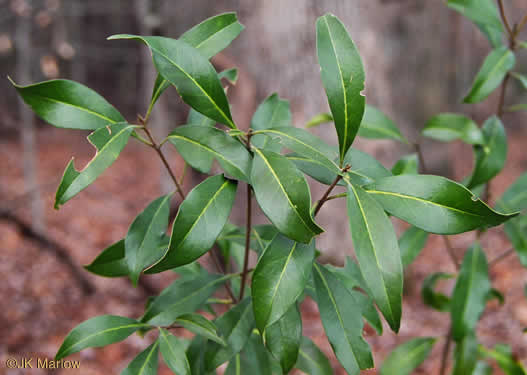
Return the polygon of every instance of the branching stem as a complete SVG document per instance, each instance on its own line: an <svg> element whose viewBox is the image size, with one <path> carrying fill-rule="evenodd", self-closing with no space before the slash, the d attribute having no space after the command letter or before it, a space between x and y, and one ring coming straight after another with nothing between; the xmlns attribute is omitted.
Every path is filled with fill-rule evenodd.
<svg viewBox="0 0 527 375"><path fill-rule="evenodd" d="M314 211L313 216L316 216L322 207L325 202L329 200L329 196L331 192L342 178L344 176L340 175L337 175L337 176L331 185L330 185L321 198L316 204ZM342 173L344 173L348 171L351 167L349 164L342 169Z"/></svg>

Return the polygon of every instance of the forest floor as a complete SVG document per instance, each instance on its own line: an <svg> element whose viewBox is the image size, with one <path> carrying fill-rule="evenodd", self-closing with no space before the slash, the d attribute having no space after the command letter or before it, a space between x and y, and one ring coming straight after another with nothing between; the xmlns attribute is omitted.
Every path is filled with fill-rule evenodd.
<svg viewBox="0 0 527 375"><path fill-rule="evenodd" d="M1 259L0 272L2 279L0 286L0 374L46 374L39 370L5 370L5 360L10 357L31 357L52 358L66 335L77 324L95 315L110 314L136 317L141 315L148 294L142 288L133 288L127 279L107 279L96 277L81 269L82 274L96 287L96 292L86 298L68 268L40 243L27 237L16 224L2 219L0 226ZM82 136L57 129L47 129L38 131L38 180L42 187L45 209L46 235L67 249L77 265L89 264L102 249L124 236L132 218L160 193L158 161L154 152L143 147L135 142L125 149L118 161L94 184L58 211L53 210L54 190L71 155L77 155L75 162L78 168L89 160L93 151ZM449 319L447 314L437 312L422 304L420 294L422 282L427 275L436 271L453 272L453 267L445 252L441 238L431 235L425 249L406 272L402 326L399 335L392 334L386 324L384 334L379 338L368 326L365 330L366 339L371 344L377 366L396 345L416 336L435 336L440 337L427 361L416 370L414 374L437 374ZM505 297L505 304L491 301L478 327L478 337L486 347L501 342L510 344L519 359L527 359L527 336L520 331L527 326L527 300L523 294L527 273L514 255L501 262L490 271L493 284ZM52 373L63 375L69 374L98 375L118 374L137 353L148 345L149 335L145 340L134 334L124 342L99 349L88 349L70 358L80 360L81 370L63 370ZM31 213L25 191L21 158L22 152L17 140L1 144L0 153L1 167L0 202L27 223L31 223ZM527 136L511 133L509 137L509 164L492 185L493 197L498 197L527 167ZM302 304L304 333L315 341L331 359L335 369L339 368L324 334L315 303L308 299ZM469 171L472 158L470 149L460 144L449 145L448 154L456 160L453 177L461 177ZM510 246L500 228L494 228L484 235L482 244L491 259ZM459 258L474 238L474 233L451 236ZM144 277L153 288L160 290L174 279L166 274ZM442 292L449 292L454 284L448 281L440 285ZM163 364L161 375L170 373ZM344 370L335 370L335 374L344 374ZM373 369L363 374L377 374Z"/></svg>

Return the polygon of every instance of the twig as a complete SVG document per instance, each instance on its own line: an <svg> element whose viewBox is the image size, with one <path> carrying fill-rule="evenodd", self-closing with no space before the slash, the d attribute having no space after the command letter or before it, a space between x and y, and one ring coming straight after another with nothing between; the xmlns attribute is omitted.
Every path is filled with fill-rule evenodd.
<svg viewBox="0 0 527 375"><path fill-rule="evenodd" d="M418 156L420 167L421 172L425 174L427 173L427 169L421 147L419 143L417 143L413 145Z"/></svg>
<svg viewBox="0 0 527 375"><path fill-rule="evenodd" d="M247 183L246 206L246 224L245 245L245 249L243 269L242 273L240 291L239 298L240 302L243 298L245 290L245 286L247 275L249 258L250 242L252 226L251 224L252 214L252 209L251 205L252 201L252 197L251 186ZM247 141L246 146L250 153L251 143L251 139L252 133L250 128L247 134Z"/></svg>
<svg viewBox="0 0 527 375"><path fill-rule="evenodd" d="M178 180L172 170L166 158L161 149L161 146L158 145L154 139L149 129L145 126L143 129L152 143L152 147L158 154L160 158L168 172L176 187L181 199L185 200L185 195L181 186Z"/></svg>
<svg viewBox="0 0 527 375"><path fill-rule="evenodd" d="M515 250L514 248L511 248L503 252L497 256L493 259L489 261L489 267L491 267L495 265L505 259L509 256L513 254L514 254Z"/></svg>
<svg viewBox="0 0 527 375"><path fill-rule="evenodd" d="M3 211L5 212L0 212L0 218L10 222L17 226L24 236L34 241L55 255L56 259L67 267L74 278L78 283L84 295L92 295L96 290L95 286L87 279L83 275L81 271L71 257L68 250L53 240L38 232L11 212Z"/></svg>
<svg viewBox="0 0 527 375"><path fill-rule="evenodd" d="M505 12L502 0L497 0L498 5L501 17L507 31L510 37L513 35L513 32L508 22Z"/></svg>
<svg viewBox="0 0 527 375"><path fill-rule="evenodd" d="M316 216L320 210L323 204L328 200L329 196L329 195L334 188L342 178L342 175L337 175L337 176L331 185L330 185L321 198L317 203L314 209L314 213L313 216ZM350 165L346 165L342 170L343 173L347 172L351 167Z"/></svg>
<svg viewBox="0 0 527 375"><path fill-rule="evenodd" d="M440 237L442 237L444 242L449 256L457 271L458 270L459 270L460 265L458 260L456 256L455 257L455 252L451 243L448 237L444 235Z"/></svg>

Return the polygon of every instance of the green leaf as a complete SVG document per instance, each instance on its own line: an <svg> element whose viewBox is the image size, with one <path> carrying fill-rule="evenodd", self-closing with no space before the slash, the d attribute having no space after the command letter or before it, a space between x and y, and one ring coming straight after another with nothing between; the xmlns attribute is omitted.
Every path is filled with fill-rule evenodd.
<svg viewBox="0 0 527 375"><path fill-rule="evenodd" d="M254 318L252 312L252 306L250 297L245 299L216 320L215 323L226 342L228 346L222 346L216 343L209 343L206 349L205 356L206 371L211 371L228 361L243 349L248 341L254 326Z"/></svg>
<svg viewBox="0 0 527 375"><path fill-rule="evenodd" d="M173 324L181 326L186 329L194 333L205 337L222 345L226 345L225 341L220 337L218 335L217 328L214 323L210 321L201 315L194 313L186 314L180 316L175 320Z"/></svg>
<svg viewBox="0 0 527 375"><path fill-rule="evenodd" d="M73 197L92 183L115 161L122 150L126 145L131 134L135 126L124 123L116 123L105 128L101 128L95 131L88 136L89 142L96 148L97 152L93 158L80 172L74 168L74 158L68 164L56 193L55 205L55 209L57 209Z"/></svg>
<svg viewBox="0 0 527 375"><path fill-rule="evenodd" d="M238 78L238 69L234 68L230 68L232 69L228 69L221 71L223 72L218 73L218 77L221 79L225 79L229 81L232 85L236 85Z"/></svg>
<svg viewBox="0 0 527 375"><path fill-rule="evenodd" d="M57 361L65 357L89 347L100 347L112 344L123 340L138 330L150 326L136 320L120 316L106 315L102 315L87 320L75 327L67 336L58 351L55 357Z"/></svg>
<svg viewBox="0 0 527 375"><path fill-rule="evenodd" d="M502 37L503 29L500 17L497 8L492 0L448 0L447 5L451 8L457 11L475 23L480 30L487 38L493 47L499 47L502 43Z"/></svg>
<svg viewBox="0 0 527 375"><path fill-rule="evenodd" d="M467 187L470 189L487 182L497 175L503 168L505 164L507 155L507 139L504 127L502 123L498 117L494 116L486 121L482 128L483 137L485 141L483 145L478 145L474 147L476 160L475 164L475 168Z"/></svg>
<svg viewBox="0 0 527 375"><path fill-rule="evenodd" d="M212 155L219 163L226 173L237 179L247 182L250 171L251 157L245 146L221 130L216 128L207 126L185 125L176 128L167 138L178 150L188 164L204 173L210 172L210 163L208 170L200 170L200 164L202 166L201 155L205 155L206 161L210 160L208 155ZM192 149L191 153L187 152Z"/></svg>
<svg viewBox="0 0 527 375"><path fill-rule="evenodd" d="M383 330L382 322L370 296L371 294L358 266L350 257L346 257L345 266L343 267L335 267L328 265L325 267L334 274L353 296L358 302L361 307L363 317L376 331L380 335L382 334ZM364 290L366 294L364 294L356 290L354 290L357 288Z"/></svg>
<svg viewBox="0 0 527 375"><path fill-rule="evenodd" d="M326 168L326 166L321 162L299 154L297 153L290 153L285 155L286 158L294 163L297 168L304 173L319 182L330 186L337 176L337 174Z"/></svg>
<svg viewBox="0 0 527 375"><path fill-rule="evenodd" d="M368 343L363 339L362 335L363 323L361 315L361 307L351 293L340 282L333 274L322 266L313 262L313 273L315 282L317 298L317 302L325 332L329 340L337 358L346 370L348 374L359 374L360 370L373 367L373 358Z"/></svg>
<svg viewBox="0 0 527 375"><path fill-rule="evenodd" d="M506 111L512 112L519 111L527 111L527 104L518 104L514 105L506 107Z"/></svg>
<svg viewBox="0 0 527 375"><path fill-rule="evenodd" d="M291 126L292 122L291 117L292 117L289 102L280 98L277 93L273 93L260 104L254 114L251 121L251 129L256 130L261 130L270 128Z"/></svg>
<svg viewBox="0 0 527 375"><path fill-rule="evenodd" d="M173 225L169 247L164 257L150 269L147 273L156 273L190 263L199 258L211 248L219 235L229 216L234 203L237 187L236 181L225 179L221 174L208 178L193 189L187 196L181 205Z"/></svg>
<svg viewBox="0 0 527 375"><path fill-rule="evenodd" d="M125 257L125 250L124 239L123 239L111 245L100 253L91 264L84 266L85 269L94 274L105 277L119 277L128 276L130 272Z"/></svg>
<svg viewBox="0 0 527 375"><path fill-rule="evenodd" d="M308 245L298 243L278 234L266 248L254 271L252 279L252 291L254 314L258 330L263 333L266 327L272 324L282 317L296 302L303 292L311 271L311 265L314 259L315 241L311 241Z"/></svg>
<svg viewBox="0 0 527 375"><path fill-rule="evenodd" d="M278 230L293 240L304 243L309 243L313 237L324 231L313 221L311 214L311 199L309 187L302 173L296 168L294 164L282 155L268 151L254 148L254 156L251 173L251 180L257 202L269 219Z"/></svg>
<svg viewBox="0 0 527 375"><path fill-rule="evenodd" d="M486 363L478 360L476 363L476 365L474 371L473 370L472 375L492 375L493 373L493 368Z"/></svg>
<svg viewBox="0 0 527 375"><path fill-rule="evenodd" d="M511 75L519 81L522 85L524 89L527 89L527 75L522 74L515 72L511 72Z"/></svg>
<svg viewBox="0 0 527 375"><path fill-rule="evenodd" d="M418 155L414 153L414 154L407 155L398 160L394 165L391 170L393 175L411 174L419 174L419 164Z"/></svg>
<svg viewBox="0 0 527 375"><path fill-rule="evenodd" d="M454 275L442 272L436 272L426 277L423 282L421 294L424 303L429 306L439 311L448 311L450 308L450 298L442 293L434 291L435 287L438 281L442 279L449 279L455 276Z"/></svg>
<svg viewBox="0 0 527 375"><path fill-rule="evenodd" d="M273 93L260 104L254 114L251 120L251 129L257 131L277 127L279 128L292 126L292 116L289 102L280 98L277 93ZM279 153L282 146L274 146L272 138L259 134L255 134L251 139L253 145L260 148L264 148Z"/></svg>
<svg viewBox="0 0 527 375"><path fill-rule="evenodd" d="M365 108L365 98L361 93L364 89L365 75L360 55L341 21L329 13L317 19L317 55L321 70L321 76L328 100L338 137L340 160L342 162L358 131L362 120Z"/></svg>
<svg viewBox="0 0 527 375"><path fill-rule="evenodd" d="M518 361L508 345L502 344L498 344L492 349L488 349L480 347L480 352L487 357L495 360L499 367L504 371L506 375L523 375L527 374L525 369L522 364Z"/></svg>
<svg viewBox="0 0 527 375"><path fill-rule="evenodd" d="M281 369L276 363L266 349L259 334L253 333L245 346L241 352L232 358L225 372L225 375L240 375L243 368L243 374L260 375L268 375L281 373Z"/></svg>
<svg viewBox="0 0 527 375"><path fill-rule="evenodd" d="M156 77L152 91L149 107L147 111L148 116L149 115L158 99L167 88L170 87L171 83L158 73Z"/></svg>
<svg viewBox="0 0 527 375"><path fill-rule="evenodd" d="M463 115L452 113L442 113L433 117L426 123L424 128L422 131L422 135L433 139L445 142L450 142L459 139L469 144L484 144L484 137L477 124L471 119Z"/></svg>
<svg viewBox="0 0 527 375"><path fill-rule="evenodd" d="M392 329L397 332L400 325L402 302L403 272L400 254L396 236L391 222L380 205L362 189L350 184L348 188L347 200L348 214L354 247L360 268L373 298Z"/></svg>
<svg viewBox="0 0 527 375"><path fill-rule="evenodd" d="M484 310L491 287L489 279L487 261L484 253L479 244L475 244L469 249L465 255L454 290L452 294L451 303L452 335L453 339L457 341L461 340L468 334L474 330L481 314Z"/></svg>
<svg viewBox="0 0 527 375"><path fill-rule="evenodd" d="M301 156L307 157L322 165L335 175L340 174L340 168L334 160L336 156L333 148L327 144L321 139L303 129L286 126L288 127L272 128L257 132L259 133L278 136L284 146Z"/></svg>
<svg viewBox="0 0 527 375"><path fill-rule="evenodd" d="M446 234L456 234L487 226L496 226L515 216L517 214L503 214L496 212L475 196L461 184L439 176L425 175L400 175L377 180L376 182L365 186L366 191L379 202L384 209L391 214L402 219L419 228L431 233Z"/></svg>
<svg viewBox="0 0 527 375"><path fill-rule="evenodd" d="M148 347L133 359L129 364L121 373L121 375L156 375L158 370L158 363L159 343L160 342L156 341Z"/></svg>
<svg viewBox="0 0 527 375"><path fill-rule="evenodd" d="M187 118L187 124L192 125L206 126L213 127L216 125L216 121L207 117L199 112L198 112L192 108L189 111ZM212 162L212 157L211 159L211 164Z"/></svg>
<svg viewBox="0 0 527 375"><path fill-rule="evenodd" d="M26 86L18 85L11 80L10 81L24 100L40 118L54 126L62 128L93 130L117 123L126 121L121 114L99 94L85 86L79 83L68 80L54 80L46 81Z"/></svg>
<svg viewBox="0 0 527 375"><path fill-rule="evenodd" d="M265 333L265 344L271 353L279 362L284 374L287 374L294 366L297 361L302 335L302 321L300 311L297 304L293 304L289 309L280 319L266 328Z"/></svg>
<svg viewBox="0 0 527 375"><path fill-rule="evenodd" d="M515 65L515 54L505 46L502 46L492 51L486 58L480 70L477 74L471 89L467 95L462 101L466 103L476 103L480 102L486 98L500 85L508 71L510 71Z"/></svg>
<svg viewBox="0 0 527 375"><path fill-rule="evenodd" d="M524 267L527 267L527 216L523 215L509 221L504 224L504 230L508 238L511 242L517 254L520 261Z"/></svg>
<svg viewBox="0 0 527 375"><path fill-rule="evenodd" d="M378 139L390 139L399 141L408 144L408 142L402 135L400 131L392 120L386 116L383 112L372 106L366 105L363 119L358 131L358 135L365 138Z"/></svg>
<svg viewBox="0 0 527 375"><path fill-rule="evenodd" d="M518 177L517 180L512 184L508 188L499 200L497 205L506 211L511 212L515 210L523 210L527 209L527 172Z"/></svg>
<svg viewBox="0 0 527 375"><path fill-rule="evenodd" d="M150 203L146 209L138 215L131 225L125 238L125 256L128 267L130 271L130 277L134 285L137 285L140 273L148 266L152 264L162 256L164 252L152 251L159 248L165 234L168 225L171 194L161 197Z"/></svg>
<svg viewBox="0 0 527 375"><path fill-rule="evenodd" d="M175 374L182 375L190 375L191 373L190 365L187 358L183 344L178 339L163 328L159 328L159 338L161 353L166 364Z"/></svg>
<svg viewBox="0 0 527 375"><path fill-rule="evenodd" d="M187 43L199 50L207 59L209 59L227 47L241 32L245 27L237 21L236 13L230 12L214 16L205 20L184 33L179 40Z"/></svg>
<svg viewBox="0 0 527 375"><path fill-rule="evenodd" d="M344 165L350 165L351 169L345 174L344 181L339 182L339 185L346 185L350 182L360 186L371 183L381 178L387 177L393 175L383 165L370 155L352 147L348 151L344 159Z"/></svg>
<svg viewBox="0 0 527 375"><path fill-rule="evenodd" d="M191 374L194 375L215 375L215 372L207 372L205 369L205 350L208 345L208 340L201 336L196 335L192 340L186 352L186 355L191 368Z"/></svg>
<svg viewBox="0 0 527 375"><path fill-rule="evenodd" d="M180 38L180 40L190 45L198 50L208 59L220 52L230 44L239 34L243 30L244 26L239 23L235 13L224 13L207 19L184 33ZM170 84L162 75L158 74L155 83L150 106L152 107L159 97Z"/></svg>
<svg viewBox="0 0 527 375"><path fill-rule="evenodd" d="M191 279L179 279L175 281L161 292L160 295L152 300L141 319L142 322L147 322L151 325L156 325L160 326L172 324L179 316L191 313L195 311L205 304L208 298L210 298L217 288L228 279L228 276L219 277L219 275L208 274Z"/></svg>
<svg viewBox="0 0 527 375"><path fill-rule="evenodd" d="M205 56L188 44L178 40L156 36L148 37L122 34L112 36L107 39L134 39L142 41L150 48L157 71L167 80L175 86L183 101L199 112L215 120L232 128L236 128L231 116L230 109L224 90L214 68Z"/></svg>
<svg viewBox="0 0 527 375"><path fill-rule="evenodd" d="M425 337L420 338L416 338L408 341L399 346L394 350L390 354L383 363L380 372L381 375L389 375L393 374L402 375L409 375L426 359L434 345L436 340L435 338Z"/></svg>
<svg viewBox="0 0 527 375"><path fill-rule="evenodd" d="M333 122L333 116L329 113L321 113L314 116L305 124L305 128L310 128L318 126L325 123Z"/></svg>
<svg viewBox="0 0 527 375"><path fill-rule="evenodd" d="M323 352L307 337L303 336L302 339L297 362L295 367L307 374L314 375L333 375L333 370L329 361Z"/></svg>
<svg viewBox="0 0 527 375"><path fill-rule="evenodd" d="M402 262L404 268L408 266L413 262L423 249L426 244L428 237L428 233L416 227L412 226L404 232L398 241Z"/></svg>

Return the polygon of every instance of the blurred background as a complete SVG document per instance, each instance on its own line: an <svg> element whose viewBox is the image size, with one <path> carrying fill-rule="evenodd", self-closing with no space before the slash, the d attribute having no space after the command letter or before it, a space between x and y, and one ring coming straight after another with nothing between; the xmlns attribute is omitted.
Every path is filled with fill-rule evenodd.
<svg viewBox="0 0 527 375"><path fill-rule="evenodd" d="M103 249L124 236L133 218L154 198L173 189L154 152L132 140L115 163L98 181L58 211L53 210L54 193L68 160L74 156L79 169L94 155L85 132L52 128L33 116L6 78L7 74L20 85L59 77L76 80L99 92L131 122L146 109L155 77L149 52L138 42L105 40L111 34L126 33L176 37L206 18L225 11L235 11L246 28L232 45L212 60L218 70L235 67L241 72L237 85L228 91L236 123L246 129L258 104L273 91L291 102L294 124L300 128L311 116L329 109L321 83L315 48L315 18L331 11L345 23L358 48L365 64L367 102L389 115L412 142L421 142L429 171L459 180L470 173L473 160L471 148L459 142L447 145L419 139L419 133L427 119L439 112L462 112L480 123L496 112L497 94L477 105L460 104L490 47L482 34L470 23L438 1L406 0L297 0L293 1L205 0L0 0L0 217L0 296L2 303L0 314L0 374L4 373L3 360L11 355L38 355L52 358L69 329L87 318L106 313L139 316L148 295L155 294L171 281L159 276L146 277L136 290L126 280L97 278L82 269ZM438 236L430 236L427 247L407 271L402 329L397 337L387 330L382 337L366 332L378 364L396 344L415 336L444 336L448 326L448 318L424 306L420 300L421 281L432 271L453 271ZM527 277L516 257L512 257L492 270L493 285L505 295L505 305L492 302L477 331L484 345L508 341L519 358L527 358L527 337L520 332L527 324L527 304L521 293ZM336 199L327 203L317 219L327 231L318 243L325 261L342 265L345 256L353 254L344 204ZM504 119L509 141L508 164L492 185L492 197L498 197L527 167L527 112L505 113ZM147 342L134 335L122 345L80 352L82 374L118 374ZM176 126L185 123L188 109L170 88L156 106L151 122L159 138ZM388 168L401 156L414 151L390 141L359 140L356 147L377 157ZM304 331L333 359L332 353L311 300L303 303ZM483 246L491 257L510 247L500 228L489 231L483 238ZM518 21L527 11L526 0L505 0L509 20ZM514 79L509 86L506 104L527 103L526 93ZM438 343L431 358L414 373L437 373L441 348ZM475 236L471 233L452 237L459 258ZM324 125L313 131L328 142L337 143L332 126ZM527 50L519 51L515 70L527 74ZM183 161L166 147L175 170L181 173ZM187 191L204 177L194 172L186 181ZM243 223L241 204L232 213L232 222ZM313 199L318 199L324 188L311 180ZM398 232L405 230L405 223L395 222ZM447 282L442 287L446 293L453 286ZM258 222L266 222L260 212Z"/></svg>

